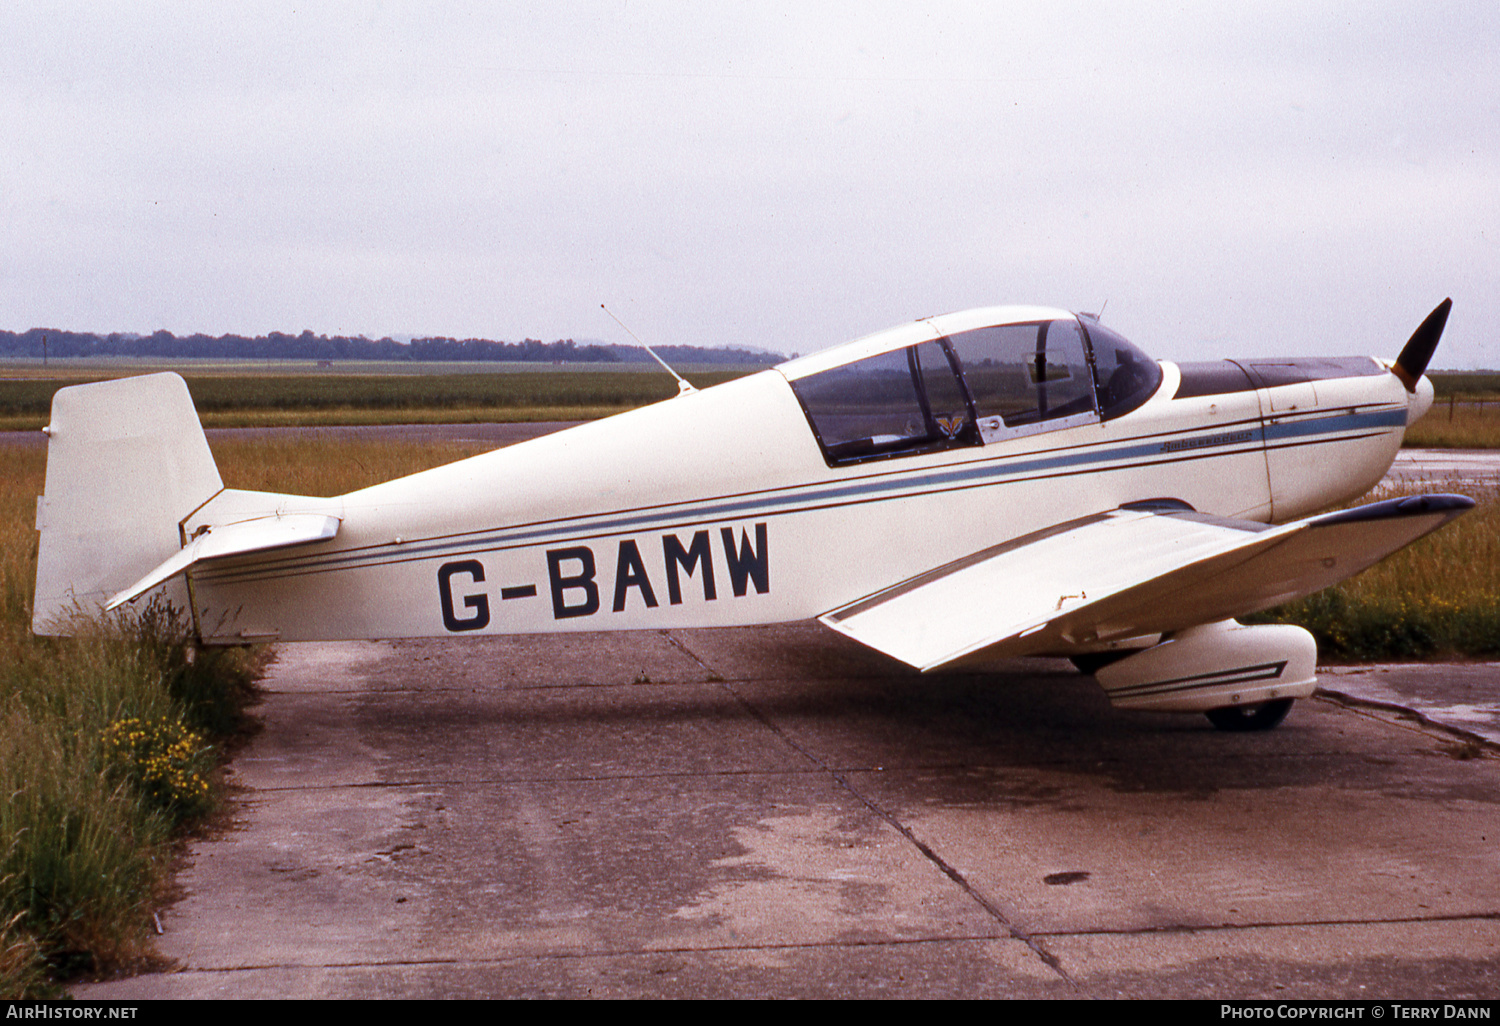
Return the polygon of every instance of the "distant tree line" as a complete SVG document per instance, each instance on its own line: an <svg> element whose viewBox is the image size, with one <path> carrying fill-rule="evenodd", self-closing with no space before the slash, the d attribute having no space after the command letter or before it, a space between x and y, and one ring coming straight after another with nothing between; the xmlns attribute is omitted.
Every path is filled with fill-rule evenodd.
<svg viewBox="0 0 1500 1026"><path fill-rule="evenodd" d="M35 328L21 333L0 330L0 357L115 357L309 360L646 363L654 362L643 349L621 345L577 344L572 338L546 343L531 338L515 343L473 338L460 340L446 337L417 338L406 344L392 339L318 335L306 330L297 336L276 332L254 338L228 334L217 337L195 334L180 338L164 330L148 335L113 333L107 335ZM663 346L656 349L669 363L704 363L770 365L784 359L778 354L739 348L709 348L693 346Z"/></svg>

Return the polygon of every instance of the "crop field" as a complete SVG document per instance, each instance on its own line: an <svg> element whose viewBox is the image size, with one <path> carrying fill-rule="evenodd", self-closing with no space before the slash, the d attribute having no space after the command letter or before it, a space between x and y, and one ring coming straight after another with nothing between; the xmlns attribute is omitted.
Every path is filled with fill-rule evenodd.
<svg viewBox="0 0 1500 1026"><path fill-rule="evenodd" d="M635 370L553 370L529 372L386 374L270 374L200 373L187 368L182 372L205 426L218 427L416 423L456 423L594 419L676 396L676 382L662 370L646 371ZM70 377L16 376L0 380L0 430L37 430L46 423L53 393L62 386L134 373ZM747 370L695 371L691 380L700 388L742 376Z"/></svg>

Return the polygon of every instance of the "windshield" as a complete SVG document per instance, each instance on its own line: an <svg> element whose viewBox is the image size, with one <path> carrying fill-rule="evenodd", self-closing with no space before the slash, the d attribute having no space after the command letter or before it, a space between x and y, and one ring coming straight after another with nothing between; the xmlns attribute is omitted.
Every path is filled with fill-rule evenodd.
<svg viewBox="0 0 1500 1026"><path fill-rule="evenodd" d="M1127 413L1143 404L1156 390L1163 378L1163 373L1158 363L1126 339L1096 322L1084 320L1081 324L1087 333L1093 353L1101 417L1107 420Z"/></svg>

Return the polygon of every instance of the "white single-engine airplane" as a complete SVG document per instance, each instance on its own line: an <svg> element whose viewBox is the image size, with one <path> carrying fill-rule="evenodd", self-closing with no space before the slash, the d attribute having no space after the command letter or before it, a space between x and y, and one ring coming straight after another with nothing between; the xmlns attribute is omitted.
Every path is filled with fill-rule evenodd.
<svg viewBox="0 0 1500 1026"><path fill-rule="evenodd" d="M1425 495L1319 514L1372 488L1390 467L1406 429L1433 401L1425 370L1451 307L1443 301L1392 363L1369 357L1159 363L1090 316L1037 307L988 308L922 319L708 389L331 499L224 488L182 378L161 374L60 389L52 406L34 614L37 633L67 633L72 616L159 595L187 613L202 644L745 625L812 619L925 672L1020 655L1065 655L1094 673L1117 707L1206 712L1221 729L1268 729L1315 686L1316 645L1308 631L1285 625L1242 626L1233 619L1321 589L1358 572L1473 506L1465 496Z"/></svg>

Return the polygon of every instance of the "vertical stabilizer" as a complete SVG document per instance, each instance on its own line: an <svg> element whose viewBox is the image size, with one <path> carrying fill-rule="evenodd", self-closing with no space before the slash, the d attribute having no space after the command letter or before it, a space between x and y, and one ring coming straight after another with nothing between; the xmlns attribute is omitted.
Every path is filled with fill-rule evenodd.
<svg viewBox="0 0 1500 1026"><path fill-rule="evenodd" d="M132 584L183 547L179 524L223 486L184 380L176 374L164 373L59 389L54 397L50 421L45 493L38 501L37 526L40 532L33 628L39 634L67 634L67 622L75 612L97 613L109 596ZM168 598L181 609L188 605L181 580L168 584Z"/></svg>

